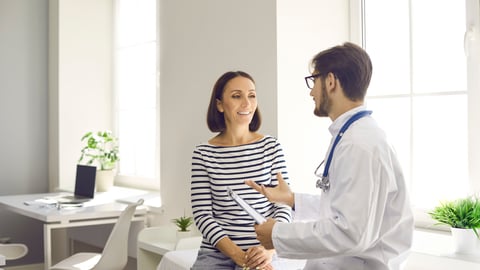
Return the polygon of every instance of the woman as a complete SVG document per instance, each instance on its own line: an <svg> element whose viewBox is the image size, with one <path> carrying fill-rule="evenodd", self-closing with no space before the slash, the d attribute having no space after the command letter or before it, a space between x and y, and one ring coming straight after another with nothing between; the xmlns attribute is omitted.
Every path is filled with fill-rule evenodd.
<svg viewBox="0 0 480 270"><path fill-rule="evenodd" d="M251 269L273 269L271 264L275 251L266 249L258 244L254 228L254 220L229 197L226 190L228 186L236 192L259 212L266 217L271 217L280 222L291 222L291 207L272 204L261 194L249 188L244 182L248 179L264 185L277 185L276 174L280 173L288 180L283 152L279 143L274 137L257 133L261 123L261 119L257 104L255 84L253 78L247 73L240 71L231 71L222 75L214 85L207 114L207 123L210 130L219 133L206 143L198 145L193 152L192 163L191 201L195 222L203 237L202 245L192 269L240 269L249 267Z"/></svg>

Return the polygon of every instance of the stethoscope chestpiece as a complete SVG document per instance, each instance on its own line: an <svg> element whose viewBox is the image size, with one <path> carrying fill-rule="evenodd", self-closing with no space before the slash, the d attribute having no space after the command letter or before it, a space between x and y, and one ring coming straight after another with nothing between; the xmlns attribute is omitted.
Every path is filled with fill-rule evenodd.
<svg viewBox="0 0 480 270"><path fill-rule="evenodd" d="M327 192L330 188L330 182L328 176L322 176L322 177L318 179L316 183L316 187L323 190L325 192Z"/></svg>

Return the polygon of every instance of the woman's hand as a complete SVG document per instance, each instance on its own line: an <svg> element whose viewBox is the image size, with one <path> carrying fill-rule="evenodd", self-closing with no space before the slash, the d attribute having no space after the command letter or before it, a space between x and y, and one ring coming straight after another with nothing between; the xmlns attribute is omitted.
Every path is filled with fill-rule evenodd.
<svg viewBox="0 0 480 270"><path fill-rule="evenodd" d="M266 249L262 246L256 246L248 249L245 254L245 266L249 268L250 269L274 269L271 265L272 259L275 252L274 250L268 250Z"/></svg>

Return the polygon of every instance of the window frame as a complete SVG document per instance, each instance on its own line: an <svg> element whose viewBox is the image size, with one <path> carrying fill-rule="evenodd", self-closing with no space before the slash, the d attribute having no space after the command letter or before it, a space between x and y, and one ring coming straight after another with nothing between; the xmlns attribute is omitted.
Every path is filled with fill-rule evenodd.
<svg viewBox="0 0 480 270"><path fill-rule="evenodd" d="M466 54L469 54L467 62L467 89L466 93L467 97L468 109L467 115L468 119L467 127L468 139L467 154L468 152L468 182L471 194L475 194L480 195L480 163L480 132L480 106L476 105L476 101L480 100L480 79L475 75L480 73L480 55L479 51L480 45L480 11L479 2L474 0L466 0L466 15L465 50ZM350 40L366 48L365 2L367 0L352 0L350 3ZM428 214L429 209L424 209L413 207L416 228L417 227L439 230L449 230L448 226L440 226L434 224L436 223ZM410 92L409 96L415 95Z"/></svg>

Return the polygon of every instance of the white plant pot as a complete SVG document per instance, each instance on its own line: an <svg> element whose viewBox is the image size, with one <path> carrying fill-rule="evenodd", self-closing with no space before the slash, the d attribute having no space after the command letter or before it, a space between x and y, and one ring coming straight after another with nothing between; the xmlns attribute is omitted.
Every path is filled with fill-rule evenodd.
<svg viewBox="0 0 480 270"><path fill-rule="evenodd" d="M178 231L177 229L176 234L176 238L178 242L179 239L186 238L192 236L192 231Z"/></svg>
<svg viewBox="0 0 480 270"><path fill-rule="evenodd" d="M103 192L107 191L113 186L115 174L115 170L97 170L96 175L96 191L99 192Z"/></svg>
<svg viewBox="0 0 480 270"><path fill-rule="evenodd" d="M452 237L453 239L454 249L455 253L467 254L471 254L479 252L477 250L479 247L479 241L473 229L469 229L451 228Z"/></svg>

